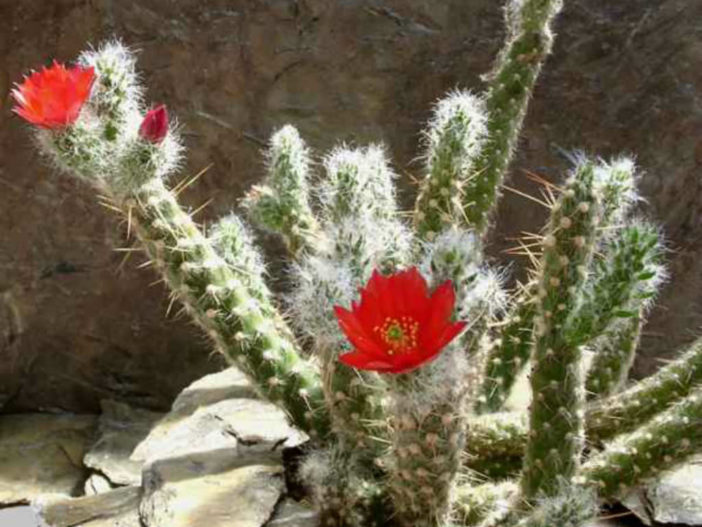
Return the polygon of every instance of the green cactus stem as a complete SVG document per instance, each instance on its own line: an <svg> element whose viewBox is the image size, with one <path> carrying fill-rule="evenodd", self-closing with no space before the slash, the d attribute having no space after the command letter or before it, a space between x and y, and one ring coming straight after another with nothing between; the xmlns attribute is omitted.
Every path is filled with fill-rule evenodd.
<svg viewBox="0 0 702 527"><path fill-rule="evenodd" d="M662 249L658 229L652 225L637 220L622 228L612 236L601 250L605 253L603 258L597 259L592 266L591 277L584 290L585 299L578 313L578 318L574 332L583 344L600 335L612 323L619 319L637 317L640 309L647 304L654 295L665 274L660 264Z"/></svg>
<svg viewBox="0 0 702 527"><path fill-rule="evenodd" d="M535 294L536 287L524 286L520 294L514 302L500 330L499 337L492 348L487 359L487 365L482 384L480 397L477 402L476 409L477 413L496 412L501 410L510 393L519 374L528 360L533 344L533 337L534 319L537 309Z"/></svg>
<svg viewBox="0 0 702 527"><path fill-rule="evenodd" d="M588 437L591 441L598 442L606 440L614 436L631 430L677 401L685 397L698 385L702 382L702 338L698 338L679 358L665 366L654 374L638 382L622 392L603 400L596 401L589 405L586 416L588 427Z"/></svg>
<svg viewBox="0 0 702 527"><path fill-rule="evenodd" d="M467 92L453 92L438 102L434 109L434 113L425 135L426 143L426 175L416 202L414 218L416 232L419 238L431 241L442 231L460 223L462 213L460 198L462 183L467 180L476 153L483 143L486 133L486 122L484 102L477 97Z"/></svg>
<svg viewBox="0 0 702 527"><path fill-rule="evenodd" d="M417 372L398 375L392 382L391 388L393 428L391 435L390 458L388 463L389 491L395 510L397 523L401 527L442 527L449 518L452 492L455 478L460 468L461 456L464 445L464 419L462 409L462 395L459 387L437 387L432 375L424 375L431 366Z"/></svg>
<svg viewBox="0 0 702 527"><path fill-rule="evenodd" d="M620 391L626 383L631 368L633 364L640 337L643 320L643 314L641 309L638 315L625 319L607 331L593 343L593 361L587 376L586 387L588 399L596 399L606 397Z"/></svg>
<svg viewBox="0 0 702 527"><path fill-rule="evenodd" d="M463 211L468 224L483 234L487 230L490 213L496 203L504 175L512 158L514 149L527 108L528 102L543 62L550 51L553 40L551 25L562 6L562 0L510 0L506 6L507 39L490 79L486 99L488 117L487 138L477 156L468 180L465 185L462 200Z"/></svg>
<svg viewBox="0 0 702 527"><path fill-rule="evenodd" d="M585 414L586 424L586 434L590 442L600 443L622 433L628 432L689 394L694 387L702 383L702 338L699 338L678 358L662 368L652 375L636 383L622 392L600 400L593 401L587 405ZM521 456L524 452L528 431L519 412L486 414L478 417L470 417L468 421L466 442L468 455L478 455L488 457Z"/></svg>
<svg viewBox="0 0 702 527"><path fill-rule="evenodd" d="M319 226L310 206L310 193L309 184L310 160L308 150L295 127L287 124L273 134L266 154L267 162L267 176L262 185L253 186L242 203L255 223L281 235L290 253L296 258L303 250L313 250L320 242Z"/></svg>
<svg viewBox="0 0 702 527"><path fill-rule="evenodd" d="M594 192L592 164L583 160L575 169L560 198L554 205L545 237L537 295L539 302L534 323L535 339L530 380L533 398L530 410L530 418L522 485L525 498L532 499L540 495L553 496L558 492L558 478L570 478L577 468L583 444L583 423L584 381L580 372L581 350L570 336L572 321L581 301L580 293L594 249L600 211L599 198Z"/></svg>
<svg viewBox="0 0 702 527"><path fill-rule="evenodd" d="M632 487L655 475L659 472L681 462L702 449L702 392L696 390L667 410L661 413L630 434L617 439L606 446L605 450L589 459L582 467L575 480L579 484L594 487L602 499L612 499L623 494Z"/></svg>
<svg viewBox="0 0 702 527"><path fill-rule="evenodd" d="M133 190L132 196L119 204L133 224L137 235L149 256L163 274L167 284L184 304L188 312L213 340L222 353L254 380L256 386L268 400L278 404L288 413L292 422L315 437L325 437L329 430L329 417L323 406L323 396L318 376L313 367L300 357L294 346L291 334L273 306L265 300L269 295L260 278L251 278L258 270L244 267L248 257L237 258L234 266L217 254L186 212L181 209L173 195L159 178L153 180ZM231 237L235 234L236 223L232 222L229 226ZM238 233L239 243L244 243L244 233ZM260 288L254 293L251 289L252 284Z"/></svg>

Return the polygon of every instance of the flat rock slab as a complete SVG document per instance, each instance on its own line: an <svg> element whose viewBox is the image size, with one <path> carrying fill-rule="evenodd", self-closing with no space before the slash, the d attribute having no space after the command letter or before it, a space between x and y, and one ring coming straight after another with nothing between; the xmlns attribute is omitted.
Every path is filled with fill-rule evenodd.
<svg viewBox="0 0 702 527"><path fill-rule="evenodd" d="M631 493L622 501L647 525L670 524L679 525L702 526L702 456L696 456L689 462L675 469L663 473L654 481L647 486Z"/></svg>
<svg viewBox="0 0 702 527"><path fill-rule="evenodd" d="M139 520L136 514L141 494L141 488L134 486L129 486L116 489L96 495L76 498L55 498L50 496L40 497L33 504L39 516L48 527L69 527L89 525L95 527L101 525L105 526L139 527ZM129 516L136 518L136 523L129 523Z"/></svg>
<svg viewBox="0 0 702 527"><path fill-rule="evenodd" d="M164 470L163 466L154 465L144 470L150 474L144 496L140 508L140 516L145 527L191 527L195 526L218 527L262 527L271 516L284 488L283 470L281 466L260 464L240 466L210 474L200 474L202 469L196 462L177 466L171 464Z"/></svg>
<svg viewBox="0 0 702 527"><path fill-rule="evenodd" d="M114 484L121 485L136 485L140 484L142 463L129 458L136 447L149 433L154 425L164 414L141 409L135 409L126 404L110 400L103 400L101 403L102 413L99 419L98 430L100 435L98 440L90 449L83 459L85 465L100 472Z"/></svg>
<svg viewBox="0 0 702 527"><path fill-rule="evenodd" d="M85 469L82 465L83 457L95 438L98 416L88 415L58 414L19 414L0 416L0 505L27 502L42 494L58 494L68 496L81 493L85 476Z"/></svg>
<svg viewBox="0 0 702 527"><path fill-rule="evenodd" d="M160 459L186 456L198 452L209 452L219 449L227 449L237 456L264 453L278 454L283 446L294 446L306 440L305 435L289 425L283 411L269 403L246 397L253 394L251 387L242 374L236 370L230 369L219 373L207 376L191 385L174 402L172 411L156 424L146 438L136 448L130 457L133 461L148 462Z"/></svg>
<svg viewBox="0 0 702 527"><path fill-rule="evenodd" d="M273 517L266 523L266 527L319 527L319 513L310 505L298 502L288 498L284 498L277 506Z"/></svg>

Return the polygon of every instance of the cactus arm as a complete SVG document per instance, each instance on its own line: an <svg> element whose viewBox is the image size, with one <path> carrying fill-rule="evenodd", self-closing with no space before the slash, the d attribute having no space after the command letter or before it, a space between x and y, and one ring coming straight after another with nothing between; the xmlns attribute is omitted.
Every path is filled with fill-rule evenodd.
<svg viewBox="0 0 702 527"><path fill-rule="evenodd" d="M606 332L593 343L594 355L593 361L587 375L586 388L588 399L596 399L612 395L621 390L625 383L634 360L640 338L643 315L641 311L636 316L625 319Z"/></svg>
<svg viewBox="0 0 702 527"><path fill-rule="evenodd" d="M298 257L304 250L313 250L319 243L319 226L310 205L309 175L310 165L308 150L296 129L290 125L286 125L273 134L266 154L267 162L267 176L262 185L253 186L241 204L247 209L252 220L263 227L281 235L287 248L293 257Z"/></svg>
<svg viewBox="0 0 702 527"><path fill-rule="evenodd" d="M476 406L477 413L497 412L502 408L520 372L528 360L533 344L533 322L536 311L536 304L533 295L536 289L525 287L515 302L500 331L498 339L491 349L488 358L479 400Z"/></svg>
<svg viewBox="0 0 702 527"><path fill-rule="evenodd" d="M643 222L634 221L612 236L601 250L606 254L592 265L592 276L585 290L585 301L579 312L576 332L582 344L586 343L599 335L619 319L633 317L637 315L641 307L647 305L665 276L665 272L660 263L662 248L657 227Z"/></svg>
<svg viewBox="0 0 702 527"><path fill-rule="evenodd" d="M537 296L539 300L535 322L535 342L532 357L533 366L530 381L533 397L531 406L522 489L527 500L542 495L550 496L558 492L558 477L569 478L577 468L583 443L583 421L584 385L580 370L581 348L569 338L571 321L580 303L579 292L585 279L583 269L587 269L593 253L600 211L599 198L594 192L593 179L593 164L584 160L576 167L559 200L554 204L545 240Z"/></svg>
<svg viewBox="0 0 702 527"><path fill-rule="evenodd" d="M620 393L603 400L596 401L589 405L586 415L589 439L596 442L603 441L623 432L629 431L678 400L688 395L694 387L702 382L702 338L698 338L683 355L654 374L642 380Z"/></svg>
<svg viewBox="0 0 702 527"><path fill-rule="evenodd" d="M397 379L391 386L393 426L391 438L388 478L389 493L395 507L398 524L402 527L439 527L444 525L450 512L451 491L460 466L463 447L463 418L460 412L460 402L449 398L432 401L428 381L418 381L427 388L419 389L414 380Z"/></svg>
<svg viewBox="0 0 702 527"><path fill-rule="evenodd" d="M245 268L251 261L238 260L237 265L231 265L218 255L189 215L180 206L163 180L177 168L180 148L176 133L171 130L159 144L142 140L137 132L142 116L136 96L139 90L134 71L133 55L116 43L81 57L86 64L94 66L98 75L94 87L96 98L91 102L93 119L88 128L72 127L66 133L43 134L42 148L60 161L69 173L89 182L111 202L110 206L124 215L146 252L173 292L182 302L195 321L215 342L224 355L246 372L263 395L283 408L293 423L313 436L322 437L328 434L330 426L328 413L324 410L320 379L312 367L298 355L291 333L269 300L258 268ZM89 139L95 148L76 149L72 144L75 133L84 140ZM118 129L115 134L107 130L111 125ZM245 243L245 236L239 232L241 241Z"/></svg>
<svg viewBox="0 0 702 527"><path fill-rule="evenodd" d="M527 416L519 412L500 412L469 417L467 421L467 442L466 451L469 456L482 459L499 458L510 456L523 456L526 434Z"/></svg>
<svg viewBox="0 0 702 527"><path fill-rule="evenodd" d="M487 139L478 153L462 198L462 207L468 224L481 233L487 230L489 217L499 195L499 187L510 162L526 111L528 103L543 62L550 51L553 39L551 24L563 5L561 0L510 0L506 8L506 15L508 30L506 43L498 58L496 66L489 82L486 103L488 116Z"/></svg>
<svg viewBox="0 0 702 527"><path fill-rule="evenodd" d="M589 403L586 410L586 434L590 442L600 443L620 434L633 430L640 424L688 395L694 387L702 383L702 337L696 341L677 359L650 376L642 380L620 393ZM478 455L485 458L498 458L523 455L528 431L523 419L517 412L487 414L469 418L466 435L466 451L469 457Z"/></svg>
<svg viewBox="0 0 702 527"><path fill-rule="evenodd" d="M415 207L414 219L416 232L419 238L431 241L441 232L452 225L457 225L461 219L460 196L462 183L466 180L476 153L483 143L486 132L484 102L467 92L454 92L438 102L434 110L434 114L425 134L426 144L426 174Z"/></svg>
<svg viewBox="0 0 702 527"><path fill-rule="evenodd" d="M702 393L698 389L627 436L619 438L607 446L604 451L594 456L583 465L575 480L579 484L594 487L603 499L612 499L661 471L684 460L702 449Z"/></svg>
<svg viewBox="0 0 702 527"><path fill-rule="evenodd" d="M271 304L262 300L267 294L262 291L252 294L246 285L251 270L229 265L217 254L186 212L182 210L173 195L160 179L154 179L133 190L133 203L129 199L124 203L139 239L158 269L162 271L168 285L181 300L195 320L215 342L226 358L238 366L253 379L257 387L267 399L281 405L286 411L295 425L315 436L325 437L329 430L328 414L324 411L320 382L313 368L298 355L289 332Z"/></svg>

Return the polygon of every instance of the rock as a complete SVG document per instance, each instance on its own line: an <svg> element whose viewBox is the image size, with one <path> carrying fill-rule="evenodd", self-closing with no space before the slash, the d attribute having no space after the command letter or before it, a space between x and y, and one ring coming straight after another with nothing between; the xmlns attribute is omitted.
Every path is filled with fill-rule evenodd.
<svg viewBox="0 0 702 527"><path fill-rule="evenodd" d="M648 525L655 523L698 526L702 526L702 456L697 456L687 463L675 469L663 473L648 485L631 493L622 501L628 507Z"/></svg>
<svg viewBox="0 0 702 527"><path fill-rule="evenodd" d="M112 490L114 486L107 478L97 473L92 473L86 480L84 486L84 495L89 496L99 494Z"/></svg>
<svg viewBox="0 0 702 527"><path fill-rule="evenodd" d="M211 458L208 468L202 469L206 464L193 460L178 465L157 463L144 468L145 495L140 507L140 514L145 527L189 527L196 526L219 527L261 527L269 519L284 488L283 471L280 465L255 464L231 467L232 457L227 454L212 452L219 460L213 463ZM231 468L225 470L227 463Z"/></svg>
<svg viewBox="0 0 702 527"><path fill-rule="evenodd" d="M142 481L145 494L140 507L141 519L147 527L173 527L203 525L211 527L260 527L270 518L284 488L281 450L285 446L294 446L305 440L305 436L289 425L283 412L271 404L252 398L254 393L243 375L234 368L197 380L182 392L173 404L172 410L155 425L149 434L134 450L131 460L144 463Z"/></svg>
<svg viewBox="0 0 702 527"><path fill-rule="evenodd" d="M94 469L105 475L112 483L120 485L139 485L141 477L141 463L130 459L130 456L137 445L146 437L156 421L161 418L163 414L141 409L135 409L124 403L108 400L101 401L102 413L99 419L98 429L100 436L96 443L90 448L83 461L86 466Z"/></svg>
<svg viewBox="0 0 702 527"><path fill-rule="evenodd" d="M255 399L244 398L228 399L233 394L251 393L242 374L232 368L221 373L209 375L190 386L174 402L172 411L156 424L147 437L136 448L131 457L133 461L148 461L210 451L220 448L229 449L238 456L260 453L270 453L278 457L282 447L298 445L305 440L305 435L289 425L283 412L271 404Z"/></svg>
<svg viewBox="0 0 702 527"><path fill-rule="evenodd" d="M0 525L11 527L39 527L39 520L33 508L29 506L19 506L2 509L0 509Z"/></svg>
<svg viewBox="0 0 702 527"><path fill-rule="evenodd" d="M231 367L218 372L207 375L193 382L180 393L172 404L171 415L175 417L190 414L200 406L228 399L241 398L257 398L256 392L242 372L236 368Z"/></svg>
<svg viewBox="0 0 702 527"><path fill-rule="evenodd" d="M0 489L0 504L4 505L28 501L42 494L48 493L69 496L81 493L85 476L85 469L82 465L82 459L90 445L95 439L97 416L64 414L59 415L47 414L0 415Z"/></svg>
<svg viewBox="0 0 702 527"><path fill-rule="evenodd" d="M226 3L215 0L170 0L54 2L48 10L46 0L3 1L0 19L0 48L3 58L0 92L4 97L22 74L54 59L69 61L88 45L116 35L140 49L137 66L146 80L150 100L166 102L183 127L188 154L182 176L192 175L212 162L214 168L179 197L185 205L195 207L213 197L213 203L197 216L204 224L230 209L248 186L262 178L261 144L274 128L288 122L298 126L318 156L338 142L385 141L398 173L406 208L414 195L409 176L420 177L422 163L416 163L420 127L429 116L432 102L455 86L481 91L480 75L489 71L503 35L502 1L352 0L342 2L286 0ZM187 382L221 366L210 357L211 346L183 317L165 318L169 293L162 287L146 287L157 275L135 269L141 261L135 254L118 274L125 234L112 214L98 205L93 190L56 173L37 157L25 125L11 114L8 103L0 114L0 227L4 244L0 256L0 345L5 358L0 365L0 398L11 412L50 406L97 413L100 399L111 398L164 409ZM702 3L688 0L606 2L599 0L567 2L557 22L554 52L543 69L519 144L520 154L513 164L511 187L538 195L539 188L528 183L522 170L535 171L556 182L563 177L565 165L557 150L579 148L607 157L622 152L637 153L644 195L656 220L667 226L671 279L644 333L638 375L650 373L702 324L699 306L702 262L700 179L702 69L696 68L702 48L698 32ZM491 246L503 265L510 263L502 252L521 231L538 232L544 222L544 209L519 196L505 192ZM283 260L281 251L268 261Z"/></svg>
<svg viewBox="0 0 702 527"><path fill-rule="evenodd" d="M266 523L266 527L318 527L319 523L319 514L310 506L285 497L277 506L272 518Z"/></svg>
<svg viewBox="0 0 702 527"><path fill-rule="evenodd" d="M104 526L138 527L140 523L128 523L129 516L134 517L138 507L141 494L141 488L134 486L127 486L96 495L76 498L39 497L33 504L40 518L50 527L68 527L88 525L95 527L99 526L101 521Z"/></svg>

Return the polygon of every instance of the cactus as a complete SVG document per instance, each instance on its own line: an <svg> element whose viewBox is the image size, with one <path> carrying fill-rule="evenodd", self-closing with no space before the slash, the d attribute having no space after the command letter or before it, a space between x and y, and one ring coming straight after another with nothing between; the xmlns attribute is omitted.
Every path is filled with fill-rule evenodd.
<svg viewBox="0 0 702 527"><path fill-rule="evenodd" d="M665 273L660 229L630 213L638 198L634 163L626 157L605 161L578 154L564 183L548 183L550 216L526 283L507 295L499 262L484 255L484 240L533 87L552 40L551 26L560 6L559 0L508 0L508 36L485 94L454 91L438 102L424 136L424 174L410 222L397 205L394 172L383 145L337 146L321 158L322 177L314 175L313 154L290 124L273 133L267 152L267 176L241 202L253 224L280 236L288 250L289 289L279 299L267 286L265 266L251 231L235 212L223 217L205 231L177 201L192 179L173 186L167 179L179 168L183 148L164 105L146 110L132 52L116 42L83 54L72 69L57 63L31 75L13 91L18 115L33 124L37 146L59 169L93 186L105 206L119 213L172 294L225 357L246 373L262 397L278 405L311 438L301 473L325 527L397 526L442 527L468 525L516 527L579 526L596 514L597 507L701 449L702 340L652 376L625 388L647 310ZM528 412L505 412L504 404L520 372L529 363L532 402ZM588 371L582 356L585 349L595 354Z"/></svg>

